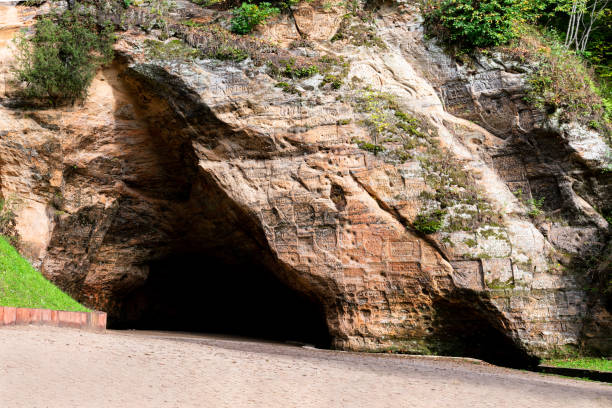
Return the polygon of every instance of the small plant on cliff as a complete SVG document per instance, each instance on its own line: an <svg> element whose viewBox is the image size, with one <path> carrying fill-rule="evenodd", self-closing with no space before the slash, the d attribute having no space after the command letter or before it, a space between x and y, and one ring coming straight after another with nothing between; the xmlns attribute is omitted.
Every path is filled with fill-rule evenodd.
<svg viewBox="0 0 612 408"><path fill-rule="evenodd" d="M180 40L176 39L165 41L159 41L148 39L144 41L145 47L146 56L152 59L176 61L186 61L191 60L200 56L201 52L189 46Z"/></svg>
<svg viewBox="0 0 612 408"><path fill-rule="evenodd" d="M446 213L442 210L435 210L424 213L421 213L417 215L413 223L413 227L418 231L424 234L432 234L439 231L442 227L443 222L443 218Z"/></svg>
<svg viewBox="0 0 612 408"><path fill-rule="evenodd" d="M523 193L522 189L519 189L513 193L518 199L526 205L528 209L527 212L530 217L535 218L539 217L543 212L543 206L545 197L535 198L526 198Z"/></svg>
<svg viewBox="0 0 612 408"><path fill-rule="evenodd" d="M529 208L528 213L531 217L535 218L542 214L543 212L542 208L545 197L540 197L542 198L536 199L533 198L526 201Z"/></svg>
<svg viewBox="0 0 612 408"><path fill-rule="evenodd" d="M44 17L36 23L34 35L29 39L22 35L17 37L17 65L15 69L17 80L25 84L23 91L24 97L50 101L54 105L64 102L72 102L85 97L87 89L99 67L110 62L113 57L112 45L114 41L111 25L107 25L100 30L93 16L78 14L69 10L62 13Z"/></svg>
<svg viewBox="0 0 612 408"><path fill-rule="evenodd" d="M377 154L384 151L384 147L379 145L370 143L362 140L354 139L353 138L353 143L357 144L359 148L370 152L376 155Z"/></svg>
<svg viewBox="0 0 612 408"><path fill-rule="evenodd" d="M155 28L161 29L163 34L162 38L166 39L169 35L168 18L171 11L177 8L175 1L173 0L147 0L147 4L150 12L149 19L143 27L148 30Z"/></svg>
<svg viewBox="0 0 612 408"><path fill-rule="evenodd" d="M241 34L248 34L259 24L264 23L268 18L279 14L279 8L271 6L271 3L265 2L258 4L252 4L248 2L243 2L240 7L236 8L232 11L233 16L231 20L231 29L234 33Z"/></svg>
<svg viewBox="0 0 612 408"><path fill-rule="evenodd" d="M311 77L319 73L320 71L319 67L315 65L296 66L296 62L294 58L287 60L281 60L280 63L284 65L280 70L280 74L288 78L293 78L302 79Z"/></svg>
<svg viewBox="0 0 612 408"><path fill-rule="evenodd" d="M275 87L281 88L283 91L292 94L298 94L300 93L298 89L293 85L290 84L286 82L281 82L276 83Z"/></svg>

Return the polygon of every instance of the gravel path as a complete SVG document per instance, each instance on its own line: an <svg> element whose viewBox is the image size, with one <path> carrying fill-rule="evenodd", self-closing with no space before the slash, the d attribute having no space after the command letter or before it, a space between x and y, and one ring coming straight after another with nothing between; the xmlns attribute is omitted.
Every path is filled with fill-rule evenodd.
<svg viewBox="0 0 612 408"><path fill-rule="evenodd" d="M331 408L386 407L394 408L411 407L564 407L612 407L612 386L536 374L461 361L336 352L303 348L279 344L203 336L138 332L111 332L97 334L68 329L29 326L0 328L0 408L23 407L233 407L298 408L311 407Z"/></svg>

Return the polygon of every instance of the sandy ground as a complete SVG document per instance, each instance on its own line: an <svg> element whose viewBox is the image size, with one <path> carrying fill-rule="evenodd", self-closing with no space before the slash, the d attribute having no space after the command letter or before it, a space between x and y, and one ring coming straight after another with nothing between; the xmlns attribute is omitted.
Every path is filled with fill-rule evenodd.
<svg viewBox="0 0 612 408"><path fill-rule="evenodd" d="M264 407L268 408L341 407L353 408L362 407L514 407L612 407L612 385L567 379L459 361L439 361L398 356L372 355L308 349L279 344L230 339L180 335L172 338L162 333L109 332L100 334L64 329L28 326L0 328L0 408L23 407Z"/></svg>

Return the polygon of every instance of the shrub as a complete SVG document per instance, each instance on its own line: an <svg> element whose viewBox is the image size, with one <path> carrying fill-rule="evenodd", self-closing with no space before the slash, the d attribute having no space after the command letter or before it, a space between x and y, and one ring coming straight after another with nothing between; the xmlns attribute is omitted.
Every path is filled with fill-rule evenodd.
<svg viewBox="0 0 612 408"><path fill-rule="evenodd" d="M430 5L424 12L429 31L445 40L468 48L493 46L503 44L515 37L513 27L522 17L522 12L518 0L443 0L439 3Z"/></svg>
<svg viewBox="0 0 612 408"><path fill-rule="evenodd" d="M261 64L261 60L265 58L261 54L269 48L274 52L273 48L250 37L245 37L233 34L229 31L217 25L206 25L202 23L190 23L185 25L193 28L192 32L193 36L197 40L192 44L201 50L204 57L226 61L240 62L248 58L253 58L257 65Z"/></svg>
<svg viewBox="0 0 612 408"><path fill-rule="evenodd" d="M24 96L30 98L48 100L55 105L59 103L68 101L73 103L78 99L85 97L87 89L99 67L110 62L113 57L112 45L114 41L111 25L107 25L99 30L93 15L80 15L75 12L66 11L62 14L44 17L36 23L34 36L28 40L23 34L17 38L17 65L15 69L17 80L25 83Z"/></svg>
<svg viewBox="0 0 612 408"><path fill-rule="evenodd" d="M238 35L216 24L191 24L176 35L184 39L187 43L201 51L204 57L209 58L227 61L240 62L249 58L254 66L261 66L272 61L278 61L278 59L290 56L289 52L280 48L275 45L263 40L250 36Z"/></svg>
<svg viewBox="0 0 612 408"><path fill-rule="evenodd" d="M290 84L286 82L279 82L274 86L280 88L285 92L293 94L299 94L299 90L293 85Z"/></svg>
<svg viewBox="0 0 612 408"><path fill-rule="evenodd" d="M342 78L341 78L337 75L330 74L326 74L323 79L321 86L323 86L327 84L331 84L331 88L335 90L339 89L342 86L343 82Z"/></svg>
<svg viewBox="0 0 612 408"><path fill-rule="evenodd" d="M208 55L212 58L224 61L229 61L240 62L250 57L249 56L248 52L243 49L228 45L218 47L215 53Z"/></svg>
<svg viewBox="0 0 612 408"><path fill-rule="evenodd" d="M276 7L273 7L269 2L263 2L258 5L245 2L243 2L240 7L236 8L232 11L233 16L231 20L231 30L236 33L241 34L248 34L259 24L265 22L268 18L279 14L280 10Z"/></svg>
<svg viewBox="0 0 612 408"><path fill-rule="evenodd" d="M286 61L284 60L280 61L284 66L281 72L282 75L289 78L297 78L299 79L308 78L319 73L320 71L318 66L314 65L296 66L296 62L294 58Z"/></svg>
<svg viewBox="0 0 612 408"><path fill-rule="evenodd" d="M442 210L435 210L425 213L421 213L417 215L413 223L413 227L418 231L424 234L432 234L440 230L442 226L443 216L444 218L445 212Z"/></svg>
<svg viewBox="0 0 612 408"><path fill-rule="evenodd" d="M578 120L583 123L588 123L590 127L597 128L604 133L603 125L606 120L606 111L605 100L600 96L601 92L594 79L595 75L576 53L566 48L556 39L552 33L546 34L535 34L540 42L547 46L540 46L534 53L533 58L539 62L538 69L528 76L529 85L528 100L538 108L544 110L551 110L561 109L561 119L565 121Z"/></svg>

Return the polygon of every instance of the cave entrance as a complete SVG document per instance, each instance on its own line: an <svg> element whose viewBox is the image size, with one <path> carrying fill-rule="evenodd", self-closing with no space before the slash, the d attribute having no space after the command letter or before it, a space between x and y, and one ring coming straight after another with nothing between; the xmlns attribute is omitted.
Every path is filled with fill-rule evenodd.
<svg viewBox="0 0 612 408"><path fill-rule="evenodd" d="M254 262L232 262L201 253L177 253L149 263L149 276L145 284L128 295L123 303L124 317L120 322L110 322L116 328L127 328L153 330L186 331L213 334L231 335L277 341L306 343L322 348L328 348L331 342L323 310L317 303L290 288L282 282L267 268Z"/></svg>
<svg viewBox="0 0 612 408"><path fill-rule="evenodd" d="M496 365L515 368L525 368L537 366L540 360L532 356L505 334L501 326L505 324L498 314L485 303L477 293L467 290L458 290L454 297L435 299L434 304L436 312L433 322L433 327L431 339L436 354L477 358Z"/></svg>

